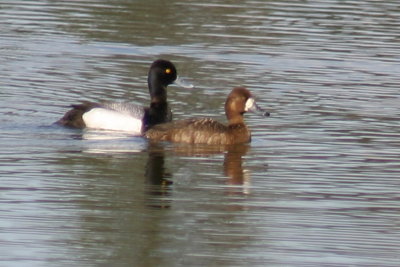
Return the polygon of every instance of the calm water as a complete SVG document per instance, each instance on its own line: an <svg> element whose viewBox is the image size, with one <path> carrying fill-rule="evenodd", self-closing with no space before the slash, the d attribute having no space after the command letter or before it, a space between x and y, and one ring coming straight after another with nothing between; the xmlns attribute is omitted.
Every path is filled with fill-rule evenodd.
<svg viewBox="0 0 400 267"><path fill-rule="evenodd" d="M397 1L228 1L173 1L49 1L0 1L0 266L398 266L400 259L400 50L400 7ZM255 94L259 104L273 114L268 120L248 113L246 119L253 133L253 143L228 148L163 144L152 145L142 138L100 132L71 130L51 125L67 110L68 105L81 100L127 100L148 105L146 75L150 63L157 58L171 59L176 65L180 74L197 86L192 90L169 87L169 98L176 119L197 116L209 116L224 122L223 103L232 86L245 85Z"/></svg>

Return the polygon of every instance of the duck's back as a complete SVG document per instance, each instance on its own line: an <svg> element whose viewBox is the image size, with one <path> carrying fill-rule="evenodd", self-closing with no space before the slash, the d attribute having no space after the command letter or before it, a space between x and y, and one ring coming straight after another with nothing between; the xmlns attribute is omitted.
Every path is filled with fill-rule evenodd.
<svg viewBox="0 0 400 267"><path fill-rule="evenodd" d="M156 125L146 132L145 136L150 139L158 141L168 141L181 143L204 144L221 144L221 145L250 142L250 133L244 124L231 125L227 126L209 118L203 118L201 119L190 119Z"/></svg>
<svg viewBox="0 0 400 267"><path fill-rule="evenodd" d="M144 117L145 111L143 107L139 105L131 103L123 102L104 102L101 107L108 109L113 110L117 112L134 118L141 119Z"/></svg>
<svg viewBox="0 0 400 267"><path fill-rule="evenodd" d="M77 128L83 128L87 127L92 128L112 130L123 130L126 128L131 131L139 132L142 127L142 121L145 115L145 109L141 106L134 104L123 102L111 102L97 103L85 101L80 104L72 105L72 109L65 114L57 123L61 125Z"/></svg>

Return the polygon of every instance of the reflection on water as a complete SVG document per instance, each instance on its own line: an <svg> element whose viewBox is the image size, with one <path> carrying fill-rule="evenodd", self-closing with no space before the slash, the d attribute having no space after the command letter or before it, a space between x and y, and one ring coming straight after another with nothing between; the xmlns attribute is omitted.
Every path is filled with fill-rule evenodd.
<svg viewBox="0 0 400 267"><path fill-rule="evenodd" d="M153 144L148 149L148 160L146 164L145 169L146 183L148 192L147 193L151 195L151 199L149 199L149 205L153 207L166 208L170 207L170 205L166 203L170 202L170 195L171 191L170 187L172 184L172 175L166 171L163 148L159 145ZM156 197L159 199L157 204Z"/></svg>
<svg viewBox="0 0 400 267"><path fill-rule="evenodd" d="M239 145L230 147L225 155L224 160L224 171L225 175L229 177L229 184L235 185L239 185L250 184L250 175L247 171L243 170L242 163L242 159L244 155L245 155L249 148L247 144L242 144L244 145Z"/></svg>
<svg viewBox="0 0 400 267"><path fill-rule="evenodd" d="M233 185L242 186L243 190L242 193L246 194L250 193L249 189L251 186L251 178L249 172L243 169L242 164L242 157L245 155L249 148L248 144L232 146L222 146L192 145L179 144L167 149L168 149L170 153L181 156L190 157L207 157L214 155L224 154L223 167L223 174L228 178L226 183L229 185ZM150 142L147 150L148 152L148 159L145 167L146 187L151 198L148 200L151 202L150 206L163 208L170 207L167 203L173 199L171 187L173 184L173 177L172 173L167 171L168 169L165 165L165 155L164 146L158 143L154 143ZM233 190L237 193L237 187ZM159 204L157 205L156 203L158 198Z"/></svg>
<svg viewBox="0 0 400 267"><path fill-rule="evenodd" d="M399 78L400 74L398 45L400 8L397 1L256 1L149 1L1 1L0 6L0 182L0 265L9 266L156 266L267 266L398 266L400 252L399 205ZM191 91L168 87L168 97L176 119L199 116L225 121L222 105L232 86L247 86L261 102L268 103L272 118L263 121L251 115L245 118L253 134L252 144L230 147L183 146L172 144L152 144L141 138L112 133L71 130L52 126L69 105L80 100L132 101L146 106L149 100L146 82L148 66L155 58L171 59L176 64L181 76L190 77L196 88Z"/></svg>

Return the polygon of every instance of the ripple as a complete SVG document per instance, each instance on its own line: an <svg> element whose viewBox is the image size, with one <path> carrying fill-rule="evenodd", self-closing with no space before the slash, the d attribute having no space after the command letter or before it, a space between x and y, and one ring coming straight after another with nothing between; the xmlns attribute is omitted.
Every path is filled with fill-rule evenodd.
<svg viewBox="0 0 400 267"><path fill-rule="evenodd" d="M398 266L399 173L398 92L399 85L398 44L399 9L396 1L317 1L299 2L250 0L243 4L230 1L182 1L142 3L122 1L73 1L62 3L24 1L24 5L14 1L3 1L0 16L3 21L0 76L2 107L0 111L1 129L0 175L2 179L0 190L0 228L3 234L0 255L6 265L46 266L56 262L60 265L196 265L259 266L270 265L333 266L341 265ZM170 58L177 66L180 76L188 77L197 87L190 91L168 87L169 100L176 119L198 116L211 117L224 122L223 104L232 86L248 86L262 106L272 113L267 120L247 113L245 119L253 134L252 144L232 149L224 148L184 147L167 144L152 145L140 137L66 129L52 126L70 104L80 100L126 100L147 105L149 100L146 82L149 64L158 57Z"/></svg>

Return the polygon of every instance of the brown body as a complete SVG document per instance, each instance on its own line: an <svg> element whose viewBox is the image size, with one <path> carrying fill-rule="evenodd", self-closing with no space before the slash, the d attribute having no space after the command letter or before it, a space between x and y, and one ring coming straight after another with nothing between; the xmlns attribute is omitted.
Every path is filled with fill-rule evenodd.
<svg viewBox="0 0 400 267"><path fill-rule="evenodd" d="M145 133L146 137L153 140L174 142L179 143L206 144L216 144L221 145L241 143L245 143L250 141L251 137L250 131L248 129L245 124L241 123L237 124L231 124L227 126L209 118L202 118L200 119L190 119L174 122L161 124L154 127Z"/></svg>
<svg viewBox="0 0 400 267"><path fill-rule="evenodd" d="M145 137L157 141L167 141L180 143L203 144L209 144L226 145L250 142L251 138L250 132L243 120L243 114L248 111L255 111L248 108L248 100L253 105L249 108L258 109L253 100L249 91L241 87L238 88L234 88L227 98L225 105L225 110L228 121L228 125L222 124L212 119L208 118L190 119L167 123L157 125L153 127L145 133ZM264 113L265 116L269 113Z"/></svg>

